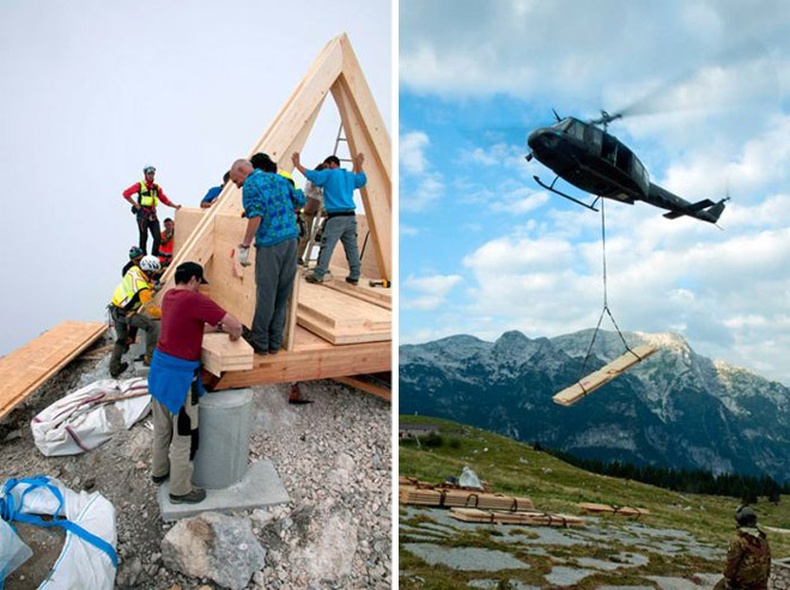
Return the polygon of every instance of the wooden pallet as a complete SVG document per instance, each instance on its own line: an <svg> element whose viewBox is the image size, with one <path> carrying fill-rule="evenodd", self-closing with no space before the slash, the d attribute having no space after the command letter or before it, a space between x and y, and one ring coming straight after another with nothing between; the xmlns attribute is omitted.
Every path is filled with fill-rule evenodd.
<svg viewBox="0 0 790 590"><path fill-rule="evenodd" d="M591 513L606 513L624 516L639 517L646 514L650 514L649 510L624 506L619 506L595 503L582 503L578 505L584 512Z"/></svg>
<svg viewBox="0 0 790 590"><path fill-rule="evenodd" d="M575 384L554 395L552 399L556 403L567 407L609 382L623 373L628 369L656 352L657 348L650 345L641 345L627 352L598 370L585 377Z"/></svg>
<svg viewBox="0 0 790 590"><path fill-rule="evenodd" d="M471 508L450 508L450 516L458 520L465 522L487 523L517 525L561 527L565 528L585 526L586 522L581 517L562 514L552 514L536 511L519 512L515 513Z"/></svg>
<svg viewBox="0 0 790 590"><path fill-rule="evenodd" d="M65 321L18 349L0 359L0 418L5 416L37 389L97 340L109 326L105 323Z"/></svg>
<svg viewBox="0 0 790 590"><path fill-rule="evenodd" d="M402 504L410 504L443 507L452 507L475 508L490 510L501 510L514 512L529 511L534 510L534 505L530 499L491 493L449 488L423 488L411 485L399 485L399 499Z"/></svg>

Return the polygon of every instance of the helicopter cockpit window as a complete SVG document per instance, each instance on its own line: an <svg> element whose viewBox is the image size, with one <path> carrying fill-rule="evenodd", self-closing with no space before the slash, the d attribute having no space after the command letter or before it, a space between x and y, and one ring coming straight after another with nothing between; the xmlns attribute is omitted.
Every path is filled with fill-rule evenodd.
<svg viewBox="0 0 790 590"><path fill-rule="evenodd" d="M578 121L573 119L568 119L569 123L568 127L566 129L566 133L584 142L584 133L585 125Z"/></svg>

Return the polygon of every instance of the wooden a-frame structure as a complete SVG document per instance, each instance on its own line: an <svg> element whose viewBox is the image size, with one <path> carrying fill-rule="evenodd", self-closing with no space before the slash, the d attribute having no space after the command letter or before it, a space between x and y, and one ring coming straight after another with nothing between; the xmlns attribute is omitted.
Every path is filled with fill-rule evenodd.
<svg viewBox="0 0 790 590"><path fill-rule="evenodd" d="M216 389L247 386L263 383L349 376L387 371L391 368L391 299L388 289L368 287L368 278L392 280L392 223L391 141L346 33L327 44L250 153L265 152L285 171L292 170L291 154L302 150L327 95L331 94L337 106L350 153L364 153L367 184L360 192L369 233L368 248L372 248L378 276L364 278L356 288L341 280L322 285L308 284L297 274L287 322L285 350L275 355L254 355L243 341L231 344L227 339L207 338L204 344L204 362L209 356L215 377L211 385ZM193 261L204 265L209 283L208 292L215 301L249 327L254 313L255 301L254 265L243 269L235 259L235 250L243 235L247 220L242 218L241 190L228 181L213 206L207 210L179 210L176 215L176 241L174 257L158 297L173 285L173 269L182 262ZM179 244L178 233L189 227L188 235Z"/></svg>

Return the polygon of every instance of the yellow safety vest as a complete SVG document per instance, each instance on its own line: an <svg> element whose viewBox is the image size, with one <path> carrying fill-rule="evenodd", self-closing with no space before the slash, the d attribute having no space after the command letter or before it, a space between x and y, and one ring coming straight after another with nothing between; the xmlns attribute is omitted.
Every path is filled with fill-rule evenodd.
<svg viewBox="0 0 790 590"><path fill-rule="evenodd" d="M290 173L280 170L282 171L278 171L278 175L279 175L286 179L290 181L294 188L298 190L299 188L295 181Z"/></svg>
<svg viewBox="0 0 790 590"><path fill-rule="evenodd" d="M152 285L143 271L138 266L132 266L123 278L120 284L116 288L111 303L115 306L127 312L138 310L141 304L140 297L140 292L146 289L152 289Z"/></svg>
<svg viewBox="0 0 790 590"><path fill-rule="evenodd" d="M140 186L138 199L138 203L143 207L153 208L157 207L159 203L158 192L158 187L155 183L150 189L147 186L145 181L140 181Z"/></svg>

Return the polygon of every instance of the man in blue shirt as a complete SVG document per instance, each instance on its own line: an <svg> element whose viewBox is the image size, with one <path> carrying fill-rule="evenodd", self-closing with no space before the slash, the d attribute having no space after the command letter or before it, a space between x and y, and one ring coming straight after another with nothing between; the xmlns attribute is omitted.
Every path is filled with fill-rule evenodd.
<svg viewBox="0 0 790 590"><path fill-rule="evenodd" d="M249 266L249 249L254 236L256 251L255 259L256 307L249 342L257 354L276 354L280 350L283 340L287 303L296 273L296 252L299 233L293 211L306 203L303 193L297 190L282 176L254 168L248 160L240 159L235 162L230 171L230 178L238 188L242 188L242 202L248 222L244 237L239 247L239 262L244 266Z"/></svg>
<svg viewBox="0 0 790 590"><path fill-rule="evenodd" d="M228 181L231 174L227 171L223 177L223 181L222 185L211 187L201 201L200 206L202 208L210 208L214 203L220 194L225 185Z"/></svg>
<svg viewBox="0 0 790 590"><path fill-rule="evenodd" d="M311 283L322 283L326 273L335 247L338 241L342 241L350 272L345 281L356 286L359 280L361 268L357 239L357 223L355 215L354 190L365 186L367 179L362 169L364 155L360 152L353 160L353 173L341 168L339 158L333 155L325 158L323 170L307 170L300 162L299 152L292 154L292 160L296 168L315 186L323 188L324 200L324 209L328 215L324 225L318 263L312 274L306 275L306 280Z"/></svg>

